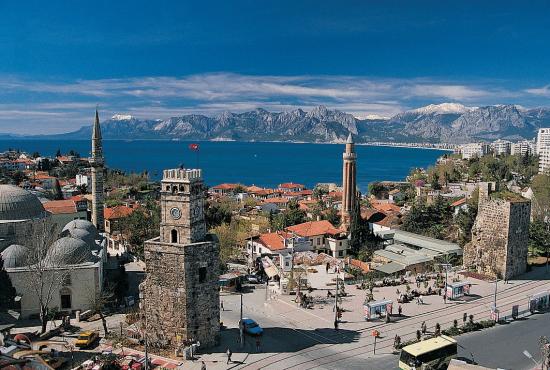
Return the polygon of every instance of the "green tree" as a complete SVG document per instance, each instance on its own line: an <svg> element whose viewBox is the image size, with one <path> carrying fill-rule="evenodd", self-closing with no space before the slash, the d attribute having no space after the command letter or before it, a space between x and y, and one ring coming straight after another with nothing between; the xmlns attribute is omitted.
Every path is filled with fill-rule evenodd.
<svg viewBox="0 0 550 370"><path fill-rule="evenodd" d="M352 211L350 226L349 231L349 247L351 253L357 256L363 248L365 243L369 237L370 232L368 222L364 220L361 216L360 201L360 194L357 195Z"/></svg>
<svg viewBox="0 0 550 370"><path fill-rule="evenodd" d="M321 200L324 195L327 194L328 194L328 189L327 191L326 187L320 186L315 186L312 193L313 198L320 200Z"/></svg>
<svg viewBox="0 0 550 370"><path fill-rule="evenodd" d="M382 195L382 193L386 191L386 189L384 185L383 185L379 182L373 182L368 185L368 193L378 198Z"/></svg>
<svg viewBox="0 0 550 370"><path fill-rule="evenodd" d="M224 223L231 223L232 213L227 203L210 202L206 202L205 207L205 218L208 230L212 229Z"/></svg>
<svg viewBox="0 0 550 370"><path fill-rule="evenodd" d="M418 202L414 203L410 210L403 218L403 223L402 228L403 230L435 238L445 238L449 226L452 220L452 211L447 201L446 201L439 195L432 204L428 205L422 202Z"/></svg>
<svg viewBox="0 0 550 370"><path fill-rule="evenodd" d="M340 217L337 211L334 207L331 207L327 209L323 215L323 219L324 219L330 222L330 223L336 227L339 226L340 222Z"/></svg>

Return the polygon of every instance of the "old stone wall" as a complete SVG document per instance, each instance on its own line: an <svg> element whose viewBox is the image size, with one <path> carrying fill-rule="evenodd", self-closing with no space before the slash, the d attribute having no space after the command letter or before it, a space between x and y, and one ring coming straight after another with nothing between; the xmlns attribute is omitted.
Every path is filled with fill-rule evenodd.
<svg viewBox="0 0 550 370"><path fill-rule="evenodd" d="M472 231L472 240L464 248L463 262L465 268L474 270L485 275L502 278L510 278L525 272L527 261L527 251L530 205L530 201L508 201L500 199L493 199L480 203L477 216Z"/></svg>
<svg viewBox="0 0 550 370"><path fill-rule="evenodd" d="M146 316L147 337L151 345L163 347L177 347L185 341L199 340L203 347L213 346L219 341L219 291L218 287L219 267L219 248L216 242L207 242L184 245L175 245L168 243L162 243L157 240L148 241L145 246L146 279L140 287L142 313Z"/></svg>

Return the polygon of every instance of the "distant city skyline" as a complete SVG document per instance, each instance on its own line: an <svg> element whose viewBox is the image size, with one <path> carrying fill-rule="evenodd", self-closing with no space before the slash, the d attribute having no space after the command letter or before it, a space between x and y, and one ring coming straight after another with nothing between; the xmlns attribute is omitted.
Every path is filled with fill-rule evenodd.
<svg viewBox="0 0 550 370"><path fill-rule="evenodd" d="M99 104L102 120L116 113L133 115L140 118L161 118L192 113L215 115L225 111L240 112L260 107L274 112L300 108L307 110L321 104L364 118L368 116L386 116L433 103L455 102L470 106L498 104L517 104L527 107L550 106L550 52L546 46L550 33L548 27L550 4L543 2L524 4L491 1L467 4L432 2L373 2L343 1L338 3L306 1L251 2L245 1L194 4L174 2L153 3L142 1L99 2L74 4L54 1L45 8L39 2L20 4L14 1L0 4L0 128L1 133L39 134L71 131L92 123L95 106Z"/></svg>

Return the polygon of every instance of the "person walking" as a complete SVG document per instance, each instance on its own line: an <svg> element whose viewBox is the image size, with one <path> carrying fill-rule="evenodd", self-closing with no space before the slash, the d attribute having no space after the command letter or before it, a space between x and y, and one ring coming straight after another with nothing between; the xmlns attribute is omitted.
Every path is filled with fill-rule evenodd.
<svg viewBox="0 0 550 370"><path fill-rule="evenodd" d="M225 311L224 307L224 303L223 300L221 300L220 305L220 306L223 312L224 311Z"/></svg>
<svg viewBox="0 0 550 370"><path fill-rule="evenodd" d="M422 334L425 335L427 330L427 327L425 321L423 321L421 325Z"/></svg>
<svg viewBox="0 0 550 370"><path fill-rule="evenodd" d="M206 365L204 361L201 361L201 370L205 370L207 369Z"/></svg>
<svg viewBox="0 0 550 370"><path fill-rule="evenodd" d="M260 346L261 344L259 336L256 340L256 351L259 352L260 352Z"/></svg>
<svg viewBox="0 0 550 370"><path fill-rule="evenodd" d="M231 361L232 364L232 358L231 360L232 352L228 347L226 353L227 355L227 363L228 365Z"/></svg>
<svg viewBox="0 0 550 370"><path fill-rule="evenodd" d="M402 314L402 307L400 304L398 307L398 314L401 318Z"/></svg>

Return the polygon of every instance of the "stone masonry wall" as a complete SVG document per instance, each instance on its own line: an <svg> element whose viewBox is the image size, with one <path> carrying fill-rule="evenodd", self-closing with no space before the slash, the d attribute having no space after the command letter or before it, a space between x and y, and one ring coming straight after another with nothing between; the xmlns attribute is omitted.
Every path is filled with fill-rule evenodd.
<svg viewBox="0 0 550 370"><path fill-rule="evenodd" d="M480 203L478 213L472 231L472 240L464 248L463 262L465 268L474 270L485 275L502 278L510 278L526 272L527 252L530 206L530 201L516 201L512 202L500 199L493 199Z"/></svg>
<svg viewBox="0 0 550 370"><path fill-rule="evenodd" d="M218 287L219 265L219 248L216 242L207 242L185 245L174 245L153 240L147 242L145 246L146 279L140 287L142 313L146 314L147 320L146 330L149 343L154 346L177 348L184 341L200 340L202 347L208 347L217 344L219 337L219 291ZM206 275L201 283L199 270L202 266L206 268Z"/></svg>

